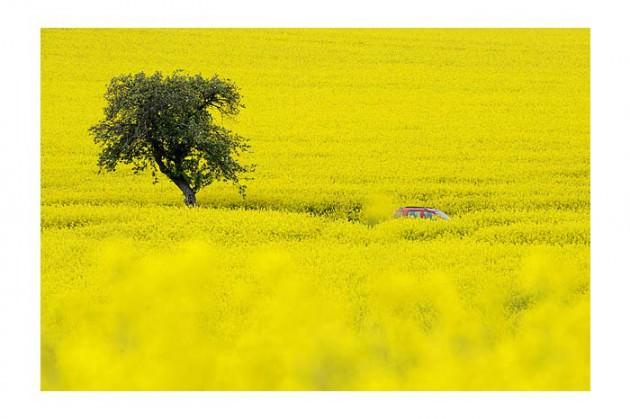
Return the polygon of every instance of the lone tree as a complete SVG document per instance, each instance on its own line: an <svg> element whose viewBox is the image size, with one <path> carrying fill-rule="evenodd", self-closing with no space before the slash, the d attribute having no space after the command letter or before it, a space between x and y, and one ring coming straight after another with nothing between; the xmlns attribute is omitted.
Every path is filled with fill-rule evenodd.
<svg viewBox="0 0 630 419"><path fill-rule="evenodd" d="M243 106L237 86L228 79L222 79L217 76L207 79L200 75L188 76L179 70L170 75L164 76L159 72L149 76L142 72L132 75L123 75L112 78L104 95L107 102L104 119L89 129L95 141L102 149L98 161L99 171L114 171L119 163L130 164L135 173L150 168L155 184L158 170L171 180L183 193L185 205L196 206L196 192L216 180L233 183L244 198L246 187L239 182L241 175L254 170L254 165L242 165L234 157L250 148L246 139L214 123L213 115L235 116Z"/></svg>

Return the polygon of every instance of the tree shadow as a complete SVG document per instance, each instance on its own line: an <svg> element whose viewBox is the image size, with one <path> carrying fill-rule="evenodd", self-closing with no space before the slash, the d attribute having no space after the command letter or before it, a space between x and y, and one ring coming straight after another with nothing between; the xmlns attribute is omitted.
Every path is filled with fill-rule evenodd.
<svg viewBox="0 0 630 419"><path fill-rule="evenodd" d="M200 200L197 204L197 208L208 209L218 209L241 210L253 211L258 210L277 211L309 214L313 216L330 218L331 219L341 219L349 221L359 221L361 212L363 209L363 203L356 201L321 201L299 202L288 202L276 200L246 199L244 200L216 201L208 200Z"/></svg>

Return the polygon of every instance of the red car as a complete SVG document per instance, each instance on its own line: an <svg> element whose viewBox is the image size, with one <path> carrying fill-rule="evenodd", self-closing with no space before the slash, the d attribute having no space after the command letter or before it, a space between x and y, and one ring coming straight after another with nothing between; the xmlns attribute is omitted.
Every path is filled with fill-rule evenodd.
<svg viewBox="0 0 630 419"><path fill-rule="evenodd" d="M438 219L449 220L449 217L445 213L438 209L425 207L408 206L399 208L395 213L395 218L403 217L407 217L427 219L432 219L430 220Z"/></svg>

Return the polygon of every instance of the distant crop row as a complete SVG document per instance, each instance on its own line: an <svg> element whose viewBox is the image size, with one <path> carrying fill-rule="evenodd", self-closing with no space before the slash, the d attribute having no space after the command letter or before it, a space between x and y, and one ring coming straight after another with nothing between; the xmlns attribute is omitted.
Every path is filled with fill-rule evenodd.
<svg viewBox="0 0 630 419"><path fill-rule="evenodd" d="M448 222L405 219L394 219L392 214L374 226L362 222L363 215L360 211L355 222L286 211L213 209L201 208L183 214L178 207L74 206L43 206L42 228L44 232L61 230L78 237L125 235L136 238L140 234L149 234L145 239L159 241L168 232L176 240L194 237L207 237L220 243L231 242L238 245L242 239L249 243L264 243L269 241L330 240L345 242L388 242L400 240L465 239L478 242L524 244L550 244L554 245L575 244L588 245L590 241L590 232L585 220L588 214L569 211L491 212L472 213L464 217L454 217Z"/></svg>

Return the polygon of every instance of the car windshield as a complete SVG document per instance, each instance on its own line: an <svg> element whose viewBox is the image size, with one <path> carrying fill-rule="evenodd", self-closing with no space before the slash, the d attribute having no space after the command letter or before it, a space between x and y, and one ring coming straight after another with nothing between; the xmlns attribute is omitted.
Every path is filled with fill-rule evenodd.
<svg viewBox="0 0 630 419"><path fill-rule="evenodd" d="M449 218L445 213L439 210L434 210L435 214L436 214L440 217L446 220L450 219Z"/></svg>

